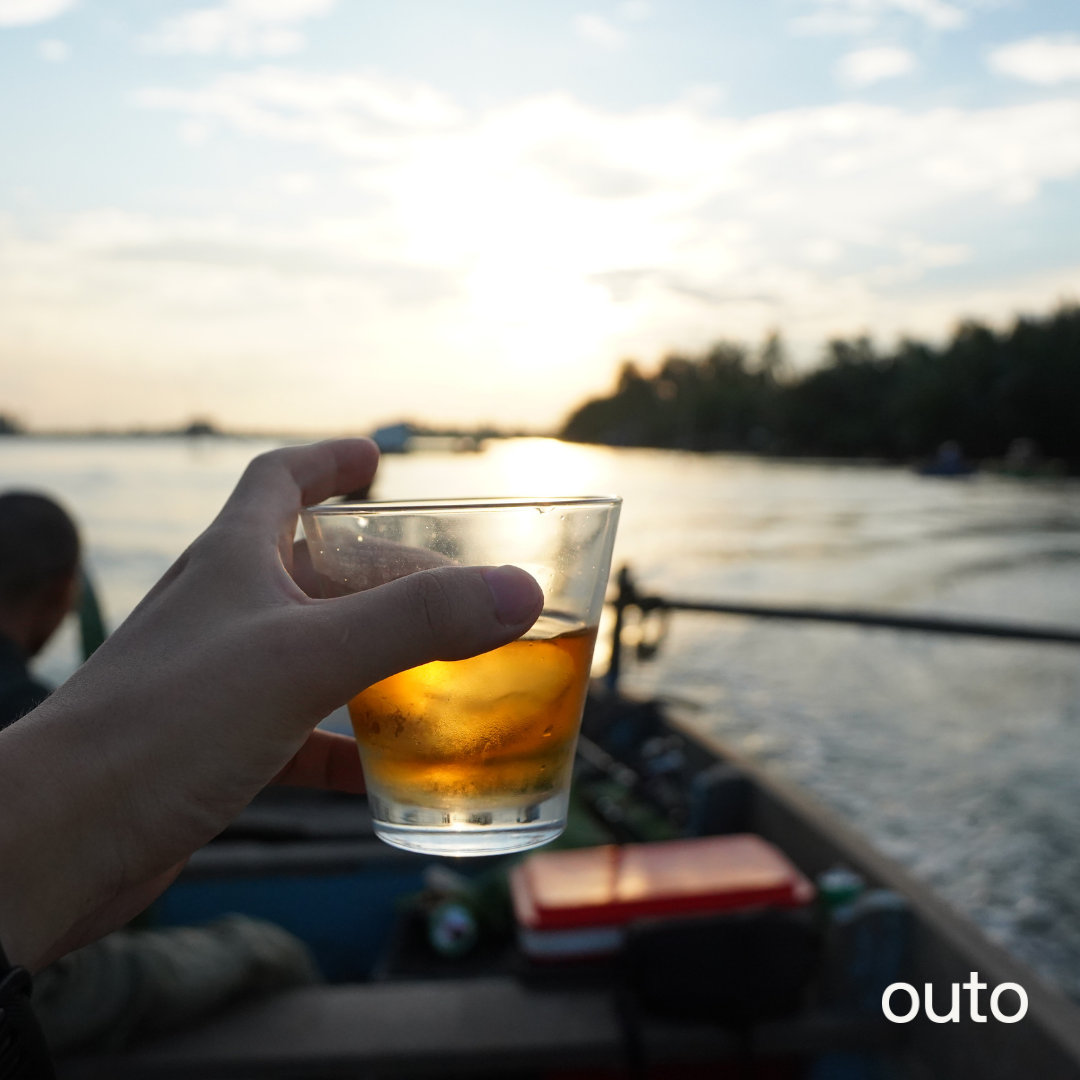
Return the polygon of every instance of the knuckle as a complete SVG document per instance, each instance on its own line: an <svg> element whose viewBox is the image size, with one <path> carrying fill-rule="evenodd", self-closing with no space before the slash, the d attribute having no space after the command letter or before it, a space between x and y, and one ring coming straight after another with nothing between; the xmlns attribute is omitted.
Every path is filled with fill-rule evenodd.
<svg viewBox="0 0 1080 1080"><path fill-rule="evenodd" d="M250 460L244 471L244 479L253 480L260 478L273 471L279 466L281 450L277 449L261 453Z"/></svg>
<svg viewBox="0 0 1080 1080"><path fill-rule="evenodd" d="M427 570L410 575L408 596L414 623L418 624L434 641L440 641L453 636L457 628L454 603L446 584L436 572Z"/></svg>
<svg viewBox="0 0 1080 1080"><path fill-rule="evenodd" d="M280 447L275 449L262 452L251 459L245 470L243 479L259 484L273 484L290 478L294 472L300 456L296 447Z"/></svg>
<svg viewBox="0 0 1080 1080"><path fill-rule="evenodd" d="M264 451L252 458L248 467L256 471L279 468L283 462L288 460L292 447L279 447L271 450Z"/></svg>

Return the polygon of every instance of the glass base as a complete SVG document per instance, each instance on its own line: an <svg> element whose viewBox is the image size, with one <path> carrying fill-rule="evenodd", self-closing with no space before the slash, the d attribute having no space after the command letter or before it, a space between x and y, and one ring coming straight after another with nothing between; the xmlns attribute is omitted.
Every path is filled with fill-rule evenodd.
<svg viewBox="0 0 1080 1080"><path fill-rule="evenodd" d="M491 856L523 851L543 845L556 838L564 831L565 821L548 823L540 827L495 828L471 827L466 828L407 826L374 821L374 831L380 839L396 847L421 853L451 857Z"/></svg>
<svg viewBox="0 0 1080 1080"><path fill-rule="evenodd" d="M372 809L374 830L377 836L391 845L408 850L451 857L496 855L527 850L547 843L561 834L566 826L568 793L560 792L540 801L493 805L489 802L468 802L450 809L415 806L389 799L369 789L369 803Z"/></svg>

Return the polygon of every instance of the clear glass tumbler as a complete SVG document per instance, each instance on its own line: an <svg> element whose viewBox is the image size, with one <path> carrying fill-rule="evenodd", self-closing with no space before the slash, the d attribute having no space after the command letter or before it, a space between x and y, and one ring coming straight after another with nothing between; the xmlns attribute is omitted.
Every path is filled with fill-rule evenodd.
<svg viewBox="0 0 1080 1080"><path fill-rule="evenodd" d="M301 520L324 597L338 596L373 588L393 579L438 565L516 565L531 573L544 590L545 608L534 626L522 639L471 659L428 663L386 679L362 691L348 705L363 765L377 835L395 846L439 855L487 855L529 849L555 838L565 827L571 770L606 586L621 500L615 497L325 504L305 510Z"/></svg>

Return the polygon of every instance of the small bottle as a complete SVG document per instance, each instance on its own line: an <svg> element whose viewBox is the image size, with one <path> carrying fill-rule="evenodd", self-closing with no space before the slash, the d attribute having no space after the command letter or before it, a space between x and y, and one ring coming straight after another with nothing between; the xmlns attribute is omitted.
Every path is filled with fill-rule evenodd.
<svg viewBox="0 0 1080 1080"><path fill-rule="evenodd" d="M866 885L865 878L848 868L836 867L821 873L816 880L819 903L826 915L831 915L836 909L852 902L865 890Z"/></svg>

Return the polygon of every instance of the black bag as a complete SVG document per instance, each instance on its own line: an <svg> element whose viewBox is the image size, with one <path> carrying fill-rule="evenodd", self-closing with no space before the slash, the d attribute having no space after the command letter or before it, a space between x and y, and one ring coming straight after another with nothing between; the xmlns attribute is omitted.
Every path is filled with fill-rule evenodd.
<svg viewBox="0 0 1080 1080"><path fill-rule="evenodd" d="M670 1018L706 1021L740 1027L795 1013L801 1004L804 993L818 966L820 935L809 912L767 909L746 913L676 919L636 924L630 931L624 955L626 981L640 1006L647 1012Z"/></svg>

